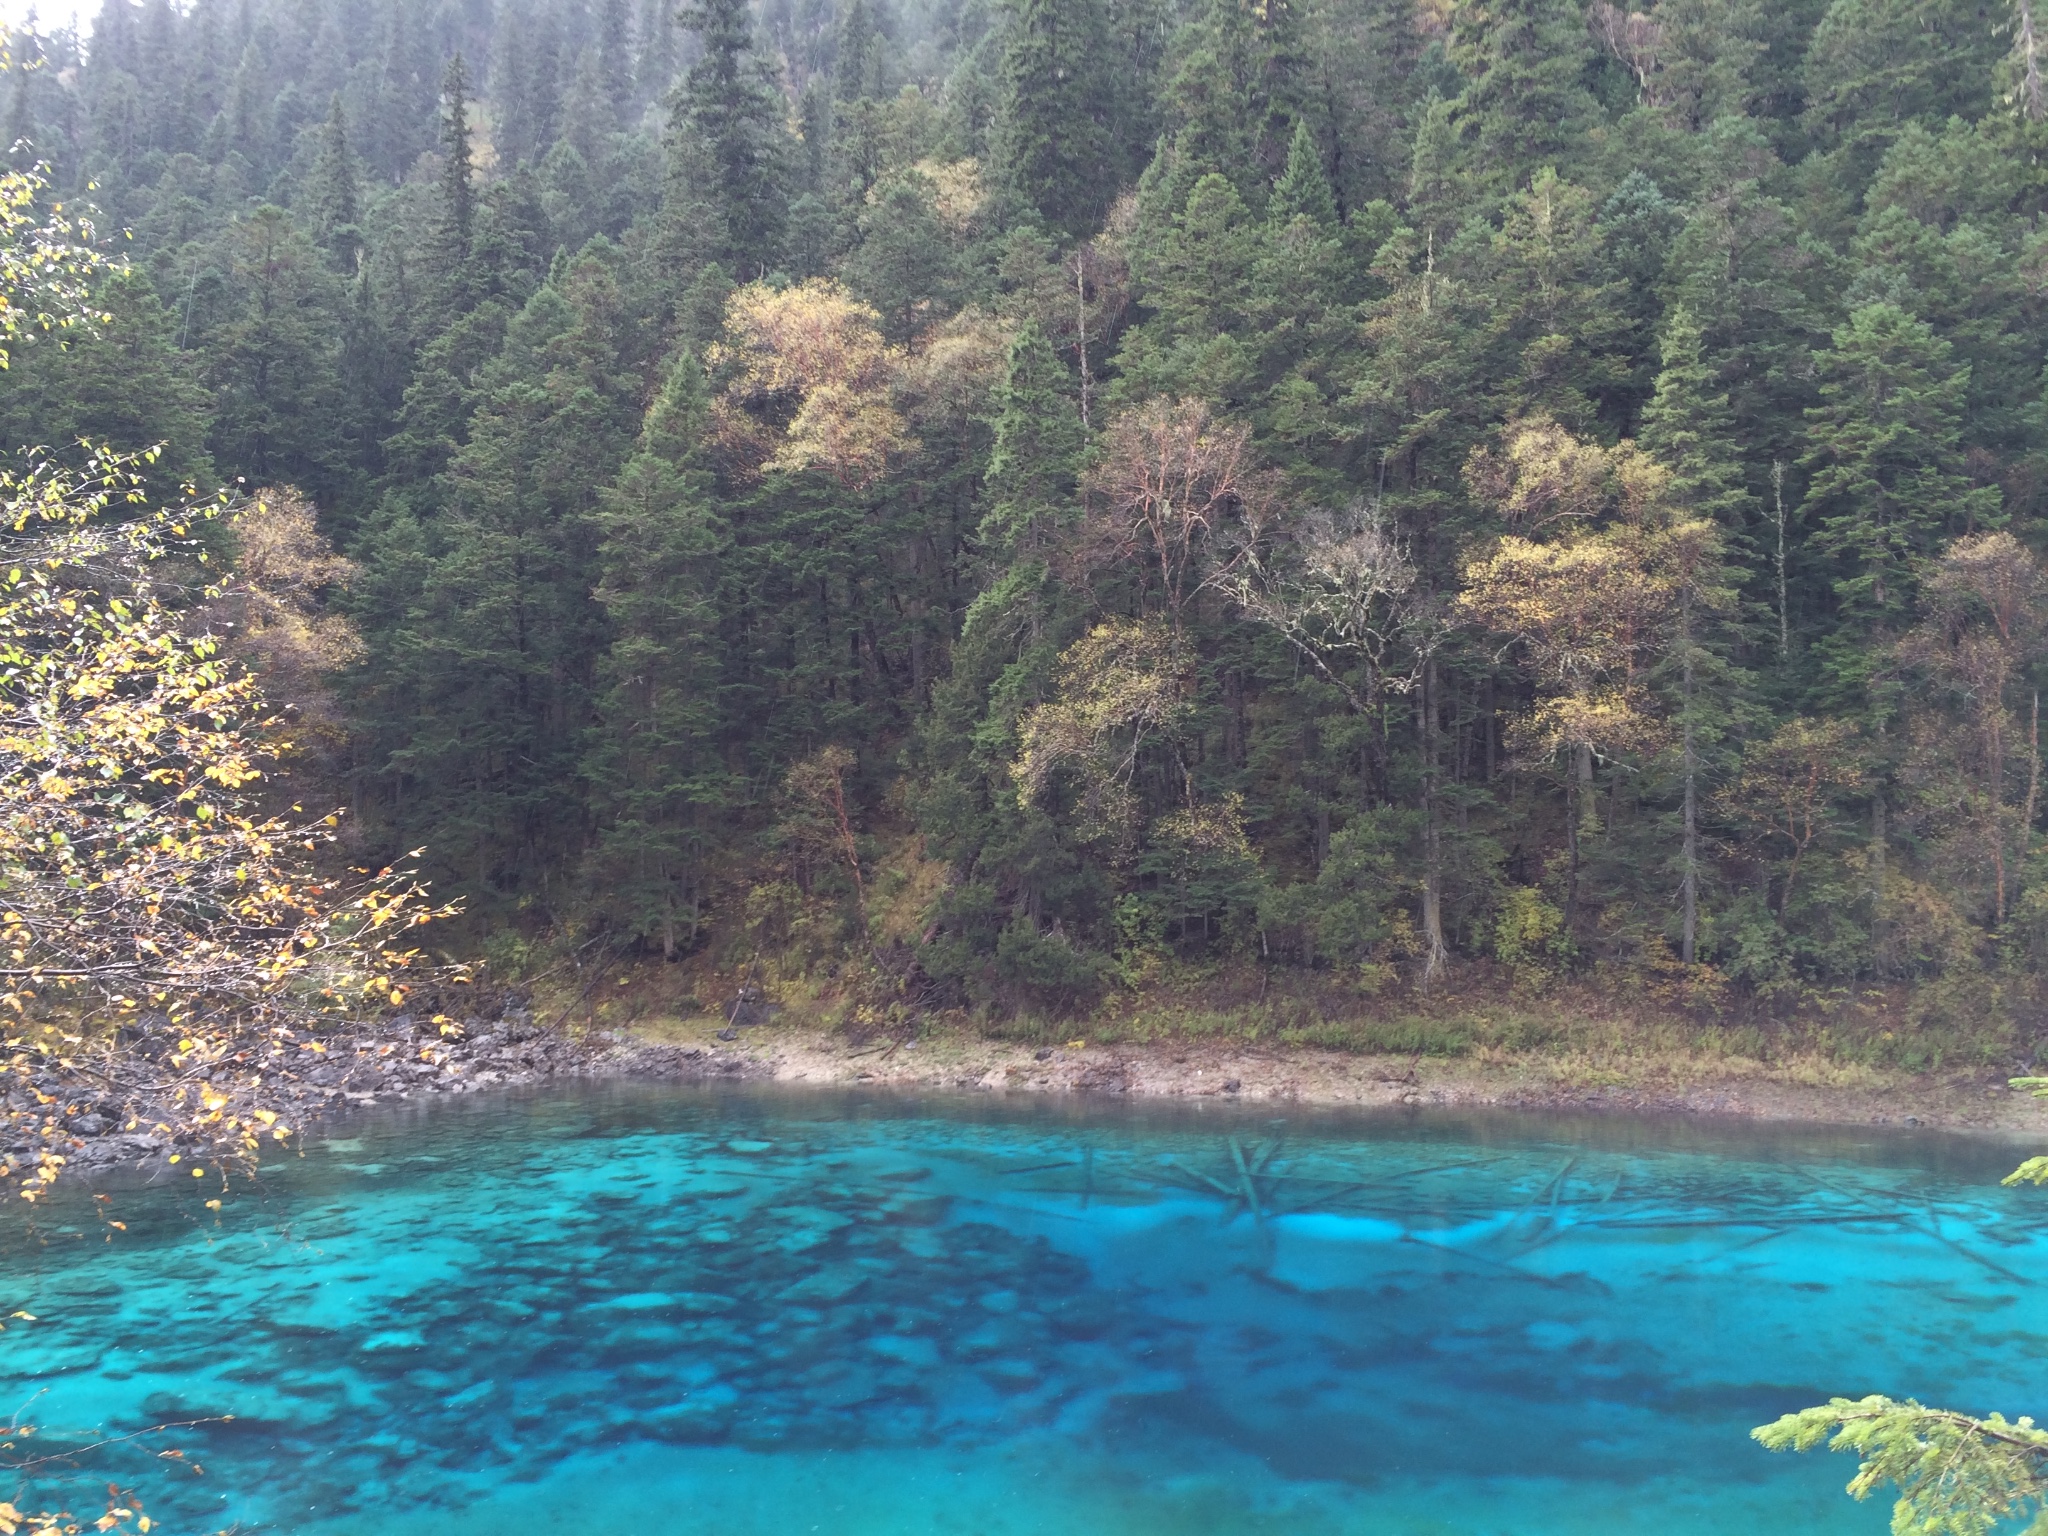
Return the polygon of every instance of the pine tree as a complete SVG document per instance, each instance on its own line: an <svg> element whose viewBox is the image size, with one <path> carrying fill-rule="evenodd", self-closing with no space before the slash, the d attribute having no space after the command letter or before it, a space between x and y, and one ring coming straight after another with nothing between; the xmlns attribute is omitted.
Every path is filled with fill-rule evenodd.
<svg viewBox="0 0 2048 1536"><path fill-rule="evenodd" d="M814 79L806 87L800 99L798 113L801 140L799 185L801 193L822 199L826 193L832 141L833 98L821 80Z"/></svg>
<svg viewBox="0 0 2048 1536"><path fill-rule="evenodd" d="M475 201L473 144L469 112L471 96L468 70L459 52L450 61L441 81L444 109L441 133L443 160L440 178L439 227L437 231L438 254L452 268L466 260L473 234Z"/></svg>
<svg viewBox="0 0 2048 1536"><path fill-rule="evenodd" d="M1269 220L1283 228L1298 216L1321 228L1334 231L1340 222L1335 198L1324 166L1321 148L1307 119L1298 120L1290 146L1286 170L1273 191L1268 210Z"/></svg>
<svg viewBox="0 0 2048 1536"><path fill-rule="evenodd" d="M469 124L469 67L458 52L440 79L443 112L440 121L440 192L428 258L428 272L440 290L442 305L451 311L462 311L475 302L468 252L477 224L477 187L475 183L475 157Z"/></svg>
<svg viewBox="0 0 2048 1536"><path fill-rule="evenodd" d="M494 115L494 135L496 151L504 164L514 165L537 158L542 149L532 86L531 40L535 29L529 8L508 3L503 13L504 21L497 34L497 49L490 71L490 86Z"/></svg>
<svg viewBox="0 0 2048 1536"><path fill-rule="evenodd" d="M321 134L319 153L313 167L306 195L306 213L314 240L326 254L330 264L338 271L352 274L364 249L359 221L359 193L354 160L348 144L346 116L341 96L337 91L331 98L328 118Z"/></svg>
<svg viewBox="0 0 2048 1536"><path fill-rule="evenodd" d="M597 717L585 766L600 827L585 865L595 901L627 933L656 940L667 958L695 944L705 919L709 855L727 836L727 810L739 787L730 783L721 756L719 575L729 536L711 501L709 477L695 461L709 413L702 373L694 357L685 351L672 362L663 388L648 413L637 450L598 501L597 598L613 635L600 667Z"/></svg>
<svg viewBox="0 0 2048 1536"><path fill-rule="evenodd" d="M221 468L258 484L293 483L318 499L331 500L344 493L347 455L336 342L341 330L339 283L283 209L263 205L229 231L239 312L220 329L210 348L217 394L212 443Z"/></svg>
<svg viewBox="0 0 2048 1536"><path fill-rule="evenodd" d="M751 12L744 0L704 0L683 13L683 23L698 35L702 51L674 101L667 140L671 163L663 208L661 237L671 271L685 282L705 263L717 263L730 273L751 277L773 265L781 257L786 224L790 150L772 68L754 50Z"/></svg>
<svg viewBox="0 0 2048 1536"><path fill-rule="evenodd" d="M1882 645L1904 632L1914 612L1917 565L1933 552L1942 532L1963 533L1994 526L2000 517L1998 488L1974 485L1964 472L1961 433L1969 370L1928 326L1890 303L1877 303L1855 310L1833 336L1833 348L1817 356L1822 403L1807 411L1809 483L1804 511L1815 550L1834 562L1838 621L1825 665L1840 703L1857 704L1866 681L1883 660Z"/></svg>
<svg viewBox="0 0 2048 1536"><path fill-rule="evenodd" d="M1813 402L1811 349L1825 344L1827 332L1819 318L1841 302L1828 287L1838 278L1803 249L1795 213L1765 188L1777 164L1757 127L1746 120L1724 120L1701 137L1710 169L1689 218L1675 237L1663 265L1662 284L1669 304L1685 306L1702 328L1704 357L1717 376L1727 382L1736 431L1754 463L1794 462L1803 452L1799 429L1804 409Z"/></svg>
<svg viewBox="0 0 2048 1536"><path fill-rule="evenodd" d="M1074 239L1096 230L1115 188L1116 167L1111 156L1112 86L1106 70L1109 54L1107 18L1100 0L1013 0L1000 68L1002 92L994 134L999 177L1020 208L1035 211L1049 229Z"/></svg>
<svg viewBox="0 0 2048 1536"><path fill-rule="evenodd" d="M594 600L592 513L597 490L612 480L630 447L643 323L626 309L617 283L617 254L597 247L536 293L507 329L503 349L483 370L467 439L449 459L438 507L418 556L419 613L386 639L391 652L372 661L389 676L394 699L391 752L407 776L409 814L440 830L440 854L478 895L524 889L579 851L587 826L585 807L560 789L575 778L584 750L604 625Z"/></svg>
<svg viewBox="0 0 2048 1536"><path fill-rule="evenodd" d="M1753 566L1756 554L1751 526L1756 506L1747 488L1726 391L1719 387L1705 361L1703 338L1698 321L1681 305L1672 311L1661 343L1662 364L1651 401L1644 412L1637 442L1672 474L1669 492L1672 502L1690 514L1715 521L1739 557Z"/></svg>
<svg viewBox="0 0 2048 1536"><path fill-rule="evenodd" d="M598 186L607 179L602 173L609 156L609 141L614 115L604 78L603 63L596 51L586 48L579 59L561 107L561 130L555 149L572 148L580 164L582 201L593 201Z"/></svg>
<svg viewBox="0 0 2048 1536"><path fill-rule="evenodd" d="M1600 110L1583 83L1592 47L1581 12L1566 0L1503 0L1496 4L1459 0L1450 7L1449 54L1468 82L1453 106L1465 171L1494 189L1512 186L1541 166L1565 167L1584 154Z"/></svg>
<svg viewBox="0 0 2048 1536"><path fill-rule="evenodd" d="M636 81L642 100L657 100L666 94L674 82L677 60L677 45L675 31L675 7L667 0L643 0L638 36L640 48L636 64Z"/></svg>
<svg viewBox="0 0 2048 1536"><path fill-rule="evenodd" d="M885 317L885 332L891 341L904 345L935 314L953 308L961 267L947 230L933 210L934 186L925 177L913 173L887 179L875 188L858 221L860 244L842 265L848 283Z"/></svg>
<svg viewBox="0 0 2048 1536"><path fill-rule="evenodd" d="M635 116L634 71L629 0L602 0L596 45L608 113L604 123L608 131L620 131Z"/></svg>
<svg viewBox="0 0 2048 1536"><path fill-rule="evenodd" d="M111 277L95 290L94 302L112 317L96 334L63 347L45 346L17 349L0 377L0 452L12 453L29 444L70 445L85 437L124 453L164 445L151 471L157 484L191 484L210 490L217 474L205 443L215 404L200 377L206 354L177 346L178 316L167 311L142 268Z"/></svg>
<svg viewBox="0 0 2048 1536"><path fill-rule="evenodd" d="M1004 378L990 400L995 412L994 440L984 480L985 511L977 534L983 547L999 560L1044 558L1046 535L1072 505L1083 445L1083 435L1067 369L1059 360L1046 333L1036 321L1026 321L1010 344Z"/></svg>
<svg viewBox="0 0 2048 1536"><path fill-rule="evenodd" d="M876 99L884 95L884 41L867 0L851 0L842 15L833 73L833 92L837 100L849 102L865 98Z"/></svg>

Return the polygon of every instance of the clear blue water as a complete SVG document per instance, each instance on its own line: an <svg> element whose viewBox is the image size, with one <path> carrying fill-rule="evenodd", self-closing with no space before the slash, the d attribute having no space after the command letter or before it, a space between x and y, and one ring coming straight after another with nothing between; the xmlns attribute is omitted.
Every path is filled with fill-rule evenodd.
<svg viewBox="0 0 2048 1536"><path fill-rule="evenodd" d="M45 1453L175 1420L235 1418L99 1447L66 1472L84 1502L111 1477L138 1484L171 1532L242 1527L320 1536L453 1536L510 1531L1160 1536L1245 1532L1455 1534L1882 1532L1887 1511L1843 1498L1847 1459L1772 1457L1745 1439L1750 1426L1835 1392L1909 1394L1975 1410L2042 1410L2048 1199L1997 1188L2018 1148L1936 1137L1717 1130L1676 1122L1440 1115L1375 1119L1113 1110L732 1091L611 1089L410 1109L338 1128L207 1211L211 1180L73 1190L5 1248L6 1307L38 1314L0 1335L3 1401L46 1427Z"/></svg>

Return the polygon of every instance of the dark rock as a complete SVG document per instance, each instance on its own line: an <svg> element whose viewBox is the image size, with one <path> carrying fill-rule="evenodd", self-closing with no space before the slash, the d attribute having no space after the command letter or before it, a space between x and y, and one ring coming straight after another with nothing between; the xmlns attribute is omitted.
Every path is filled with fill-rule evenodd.
<svg viewBox="0 0 2048 1536"><path fill-rule="evenodd" d="M1225 1081L1222 1086L1222 1092L1229 1094L1235 1094L1241 1091L1241 1081L1234 1078Z"/></svg>

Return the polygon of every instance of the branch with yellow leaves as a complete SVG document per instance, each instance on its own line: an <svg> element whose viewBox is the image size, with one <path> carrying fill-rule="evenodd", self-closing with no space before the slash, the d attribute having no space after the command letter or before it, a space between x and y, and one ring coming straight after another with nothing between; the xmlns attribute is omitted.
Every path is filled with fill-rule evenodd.
<svg viewBox="0 0 2048 1536"><path fill-rule="evenodd" d="M400 866L330 874L321 854L335 843L340 815L260 815L253 795L292 747L284 722L267 708L257 678L229 661L193 616L217 590L195 528L237 510L223 499L121 517L140 498L147 459L88 447L89 467L74 472L43 458L0 480L0 692L0 1002L23 1026L0 1052L0 1087L13 1135L0 1171L32 1199L62 1168L65 1106L87 1094L68 1085L85 1073L128 1120L236 1155L290 1134L256 1091L221 1092L210 1080L274 1031L398 1004L417 959L416 930L445 913ZM174 1069L132 1049L144 1033Z"/></svg>

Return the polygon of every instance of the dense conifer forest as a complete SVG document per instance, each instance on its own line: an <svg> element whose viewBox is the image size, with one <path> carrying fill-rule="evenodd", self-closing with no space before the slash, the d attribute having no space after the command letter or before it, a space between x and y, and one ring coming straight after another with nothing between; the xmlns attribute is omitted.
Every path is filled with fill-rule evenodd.
<svg viewBox="0 0 2048 1536"><path fill-rule="evenodd" d="M370 855L415 848L495 956L550 935L600 935L643 954L816 967L908 948L927 1000L1041 1014L1218 965L1298 973L1365 994L1463 974L1600 976L1731 1006L1780 1007L1912 983L1934 1018L2018 1007L2048 958L2038 692L2048 654L2048 424L2042 389L2048 295L2048 124L2030 0L1662 0L1646 12L1575 0L712 0L107 0L86 36L20 34L0 96L6 139L125 256L99 335L21 349L0 384L5 445L162 447L157 483L275 491L243 537L297 618L244 617L239 648L304 725L295 794L344 801Z"/></svg>

